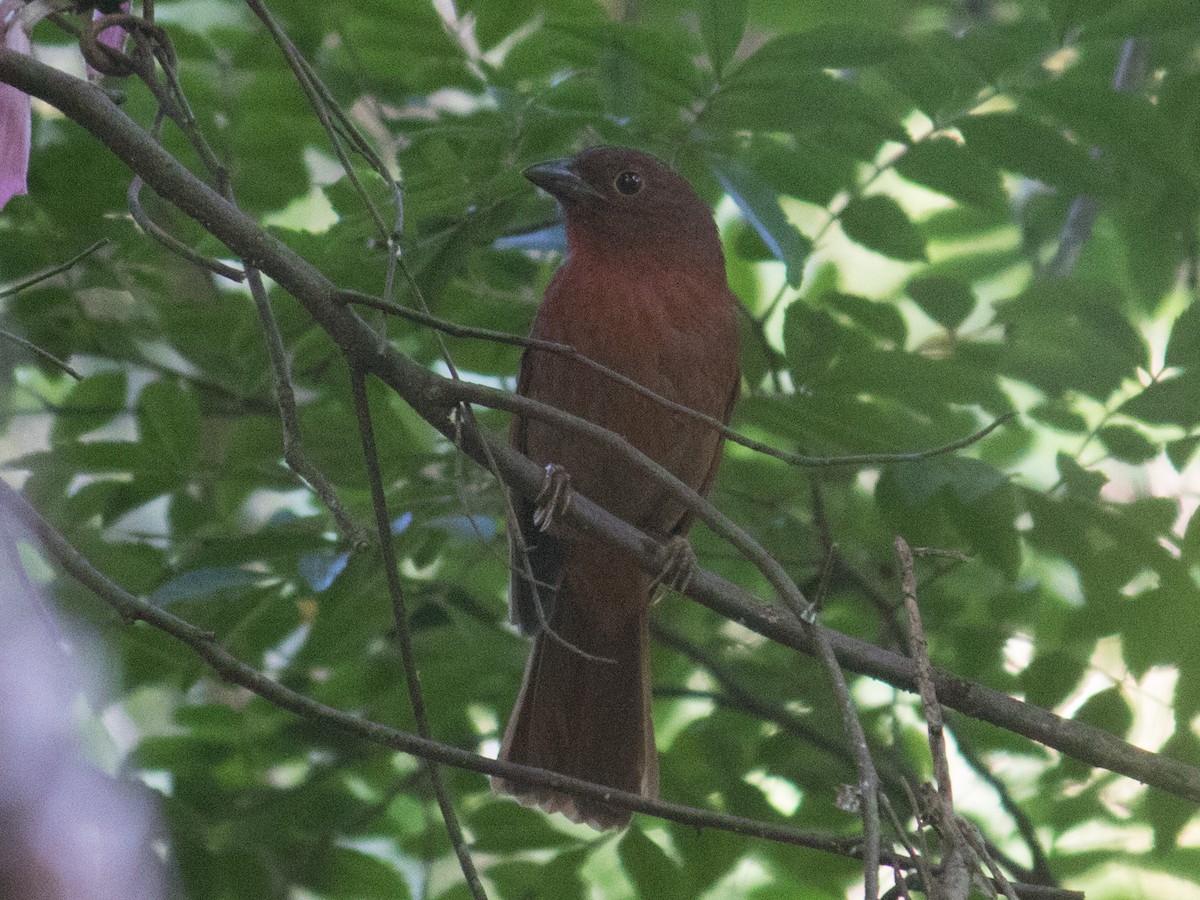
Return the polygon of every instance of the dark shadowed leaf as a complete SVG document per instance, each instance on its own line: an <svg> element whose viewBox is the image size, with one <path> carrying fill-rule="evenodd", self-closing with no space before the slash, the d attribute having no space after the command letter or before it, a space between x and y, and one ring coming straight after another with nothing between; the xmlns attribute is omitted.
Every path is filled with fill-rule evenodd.
<svg viewBox="0 0 1200 900"><path fill-rule="evenodd" d="M926 258L924 240L903 210L892 198L880 194L854 199L841 214L840 221L847 235L856 242L886 256L903 261L921 261Z"/></svg>
<svg viewBox="0 0 1200 900"><path fill-rule="evenodd" d="M1159 453L1161 446L1148 438L1137 428L1126 425L1115 425L1105 427L1098 432L1099 439L1112 456L1120 461L1135 464L1147 462Z"/></svg>
<svg viewBox="0 0 1200 900"><path fill-rule="evenodd" d="M619 843L618 850L623 867L635 885L639 896L662 898L666 900L682 900L694 896L686 871L673 862L662 849L635 826L629 829Z"/></svg>
<svg viewBox="0 0 1200 900"><path fill-rule="evenodd" d="M1006 112L965 117L958 125L966 140L966 146L998 167L1020 173L1071 193L1104 194L1112 189L1112 181L1085 148L1066 139L1058 129L1023 114Z"/></svg>
<svg viewBox="0 0 1200 900"><path fill-rule="evenodd" d="M70 392L60 408L51 430L51 442L57 444L72 441L110 421L115 415L126 409L126 375L122 370L96 374L80 381Z"/></svg>
<svg viewBox="0 0 1200 900"><path fill-rule="evenodd" d="M946 276L925 276L911 279L906 286L907 292L929 316L940 324L951 330L958 328L972 312L976 303L976 299L969 285L961 280Z"/></svg>
<svg viewBox="0 0 1200 900"><path fill-rule="evenodd" d="M894 33L864 23L860 24L832 24L797 33L778 35L769 41L738 67L732 77L737 84L776 83L794 77L797 71L805 69L847 69L874 64L886 60L904 49L904 42Z"/></svg>
<svg viewBox="0 0 1200 900"><path fill-rule="evenodd" d="M1191 427L1200 422L1200 369L1169 379L1155 382L1119 407L1122 414L1153 424L1176 424L1186 427Z"/></svg>
<svg viewBox="0 0 1200 900"><path fill-rule="evenodd" d="M934 138L913 145L896 163L895 168L903 176L961 202L985 210L1002 212L1007 209L1008 200L998 169L950 138Z"/></svg>

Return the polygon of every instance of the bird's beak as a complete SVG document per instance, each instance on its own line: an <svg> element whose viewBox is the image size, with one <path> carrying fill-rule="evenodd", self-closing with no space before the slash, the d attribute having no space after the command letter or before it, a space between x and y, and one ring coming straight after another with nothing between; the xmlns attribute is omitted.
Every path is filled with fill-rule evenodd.
<svg viewBox="0 0 1200 900"><path fill-rule="evenodd" d="M587 196L599 197L603 196L578 175L571 167L569 159L555 159L532 165L523 170L523 176L531 182L564 203Z"/></svg>

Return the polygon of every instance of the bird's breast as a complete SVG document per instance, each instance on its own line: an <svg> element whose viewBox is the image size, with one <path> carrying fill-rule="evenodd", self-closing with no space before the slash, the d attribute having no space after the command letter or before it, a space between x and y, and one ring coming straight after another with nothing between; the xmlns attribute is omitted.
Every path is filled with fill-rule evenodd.
<svg viewBox="0 0 1200 900"><path fill-rule="evenodd" d="M724 281L682 272L629 273L617 267L607 271L568 264L561 269L549 288L534 325L532 336L572 345L579 353L673 402L723 421L738 380L737 336L734 301ZM525 394L612 430L695 489L702 486L721 441L714 428L671 410L575 359L532 350L525 357L523 378ZM647 527L668 530L679 511L660 511L664 491L618 455L579 436L541 423L529 422L526 451L537 461L564 464L580 490L618 515Z"/></svg>

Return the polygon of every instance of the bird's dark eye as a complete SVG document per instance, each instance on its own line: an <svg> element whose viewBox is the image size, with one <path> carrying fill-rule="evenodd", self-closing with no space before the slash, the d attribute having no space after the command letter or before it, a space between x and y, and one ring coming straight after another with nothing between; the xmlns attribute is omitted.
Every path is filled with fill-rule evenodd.
<svg viewBox="0 0 1200 900"><path fill-rule="evenodd" d="M619 174L614 181L614 185L621 194L629 196L636 194L643 188L643 179L636 171L628 170Z"/></svg>

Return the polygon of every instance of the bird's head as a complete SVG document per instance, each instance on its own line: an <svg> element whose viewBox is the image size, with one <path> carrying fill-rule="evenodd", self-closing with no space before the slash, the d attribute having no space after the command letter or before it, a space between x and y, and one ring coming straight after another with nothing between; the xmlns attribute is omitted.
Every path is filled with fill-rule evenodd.
<svg viewBox="0 0 1200 900"><path fill-rule="evenodd" d="M593 147L567 159L551 160L525 168L523 176L558 200L562 208L571 251L595 254L653 255L693 266L701 262L725 265L710 206L698 196L689 183L658 158L642 151L620 147Z"/></svg>

